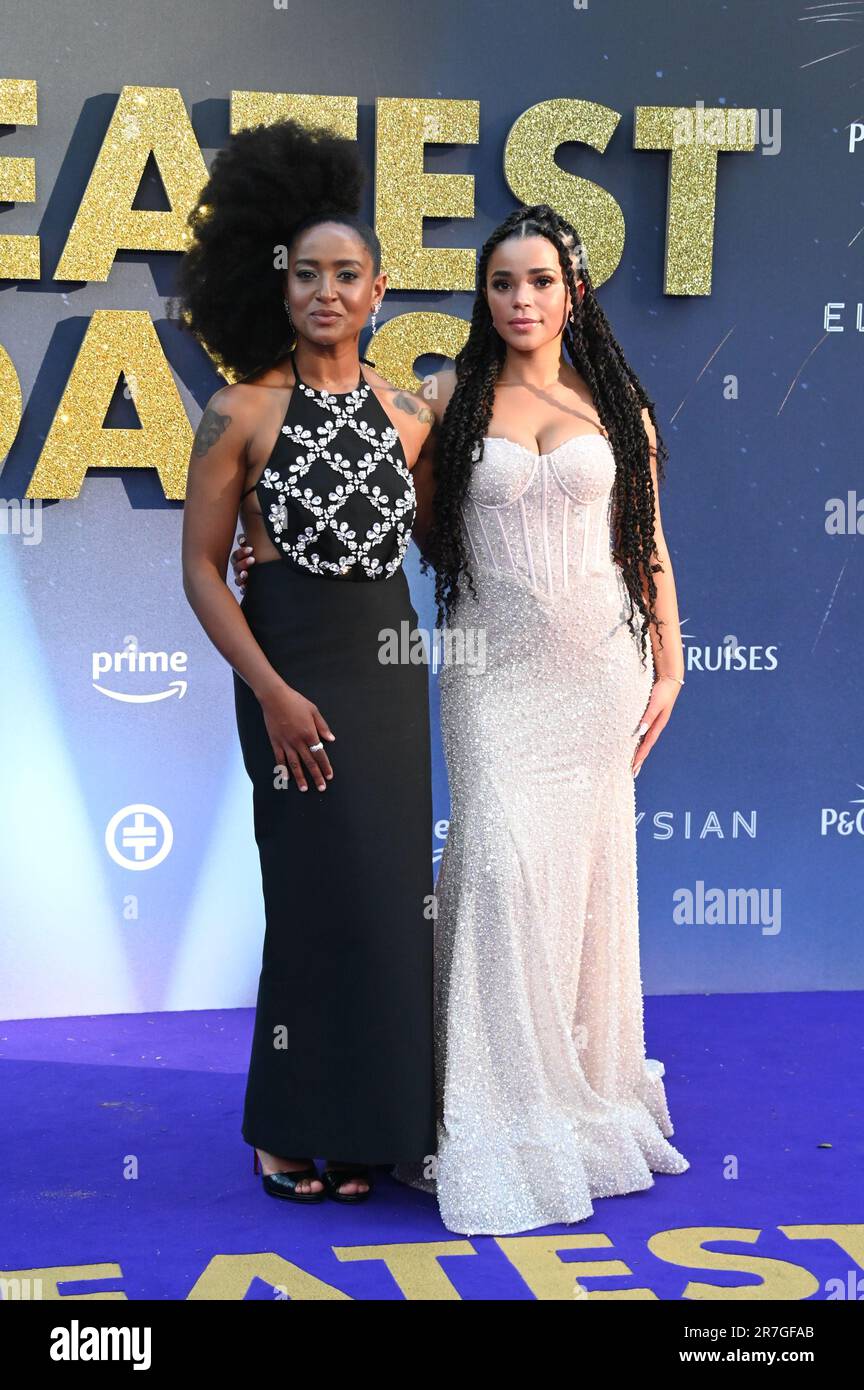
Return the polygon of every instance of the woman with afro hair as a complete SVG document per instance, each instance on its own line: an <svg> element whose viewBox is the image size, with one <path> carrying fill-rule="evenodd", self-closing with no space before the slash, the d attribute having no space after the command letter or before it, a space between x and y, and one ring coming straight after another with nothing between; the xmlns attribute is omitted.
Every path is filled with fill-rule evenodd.
<svg viewBox="0 0 864 1390"><path fill-rule="evenodd" d="M429 1159L436 1141L432 1039L431 790L427 665L383 661L381 634L417 627L403 564L417 504L411 472L431 418L415 398L395 389L359 357L358 342L371 310L373 323L386 288L377 236L357 215L365 173L353 141L288 120L239 131L218 154L189 222L191 238L178 275L180 317L230 380L208 400L195 436L188 474L182 541L184 592L207 634L232 667L238 736L251 785L265 909L265 934L242 1126L268 1194L296 1201L361 1201L370 1195L373 1165ZM258 558L240 606L224 581L239 510Z"/></svg>

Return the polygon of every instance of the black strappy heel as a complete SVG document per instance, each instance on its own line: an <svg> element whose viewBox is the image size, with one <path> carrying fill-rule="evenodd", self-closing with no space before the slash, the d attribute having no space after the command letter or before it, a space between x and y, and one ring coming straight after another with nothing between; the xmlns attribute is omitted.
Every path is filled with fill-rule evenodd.
<svg viewBox="0 0 864 1390"><path fill-rule="evenodd" d="M371 1167L359 1164L348 1168L325 1169L321 1175L327 1194L332 1200L344 1203L359 1203L369 1198L374 1187ZM348 1194L339 1190L342 1185L353 1180L362 1180L368 1183L366 1191Z"/></svg>
<svg viewBox="0 0 864 1390"><path fill-rule="evenodd" d="M269 1174L262 1173L262 1184L266 1193L272 1196L303 1203L317 1203L324 1200L325 1191L297 1192L297 1184L302 1181L317 1180L321 1181L321 1175L315 1165L311 1164L305 1168L296 1170L276 1172ZM253 1148L253 1173L257 1174L261 1169L260 1159L257 1150Z"/></svg>

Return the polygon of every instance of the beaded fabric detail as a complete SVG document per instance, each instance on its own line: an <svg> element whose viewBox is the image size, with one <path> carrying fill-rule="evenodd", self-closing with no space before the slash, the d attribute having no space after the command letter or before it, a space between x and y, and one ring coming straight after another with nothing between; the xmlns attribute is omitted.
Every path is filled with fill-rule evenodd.
<svg viewBox="0 0 864 1390"><path fill-rule="evenodd" d="M640 968L635 787L630 764L654 677L650 646L643 669L638 644L627 627L627 589L612 552L610 517L616 458L609 442L594 433L568 439L550 454L538 454L511 440L488 437L479 451L462 516L478 597L463 589L448 624L482 660L447 663L439 674L441 728L450 788L451 816L435 892L435 1041L438 1143L425 1164L397 1164L394 1177L437 1195L443 1224L456 1233L501 1235L589 1219L595 1199L649 1189L656 1174L682 1174L690 1163L668 1140L673 1132L660 1061L646 1057Z"/></svg>
<svg viewBox="0 0 864 1390"><path fill-rule="evenodd" d="M389 578L400 568L409 545L416 503L413 480L403 455L397 428L390 423L378 425L362 412L371 396L382 418L387 416L367 382L344 396L317 390L298 380L291 400L298 393L319 407L330 418L314 428L304 422L283 424L281 433L297 451L286 469L266 467L257 486L276 495L268 504L260 492L261 507L274 541L295 564L315 575L347 576L357 567L365 579ZM347 439L339 450L330 448L346 429L366 447L362 454L350 453ZM321 461L333 474L333 486L319 468L314 483L310 486L309 475ZM358 499L369 505L358 512Z"/></svg>

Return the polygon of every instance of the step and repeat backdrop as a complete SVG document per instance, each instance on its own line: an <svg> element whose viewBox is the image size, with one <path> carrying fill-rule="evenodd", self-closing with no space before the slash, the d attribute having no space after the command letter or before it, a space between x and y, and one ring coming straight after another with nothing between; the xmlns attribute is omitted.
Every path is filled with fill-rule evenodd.
<svg viewBox="0 0 864 1390"><path fill-rule="evenodd" d="M0 1017L251 1006L257 982L264 915L250 791L235 731L231 670L206 637L182 592L180 541L186 467L201 409L222 380L202 349L167 316L186 224L215 153L234 129L290 115L358 139L371 171L364 216L377 227L390 286L365 353L398 385L430 381L462 345L474 300L477 248L517 203L550 202L576 225L611 328L654 402L670 458L659 500L678 585L687 684L636 785L643 982L647 993L843 989L864 984L860 887L864 838L862 655L864 248L862 58L848 6L617 0L352 5L346 0L222 0L209 5L3 2L0 68L0 717L2 721ZM436 862L446 842L449 804L431 662ZM432 583L413 546L406 566L421 626L435 629Z"/></svg>

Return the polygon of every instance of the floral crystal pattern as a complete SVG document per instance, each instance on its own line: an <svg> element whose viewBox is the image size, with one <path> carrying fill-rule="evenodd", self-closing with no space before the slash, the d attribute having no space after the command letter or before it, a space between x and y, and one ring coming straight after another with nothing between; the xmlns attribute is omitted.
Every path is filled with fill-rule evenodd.
<svg viewBox="0 0 864 1390"><path fill-rule="evenodd" d="M268 508L261 504L275 541L293 562L313 574L349 575L358 565L367 579L390 577L401 566L409 544L416 505L414 482L403 458L397 429L390 423L380 428L361 413L372 389L367 383L344 396L316 390L298 381L298 390L326 413L327 420L313 429L306 423L283 424L282 433L297 450L293 461L281 469L266 468L258 484L275 495ZM349 454L349 441L336 439L347 430L366 447L358 457ZM369 505L357 508L360 497Z"/></svg>

